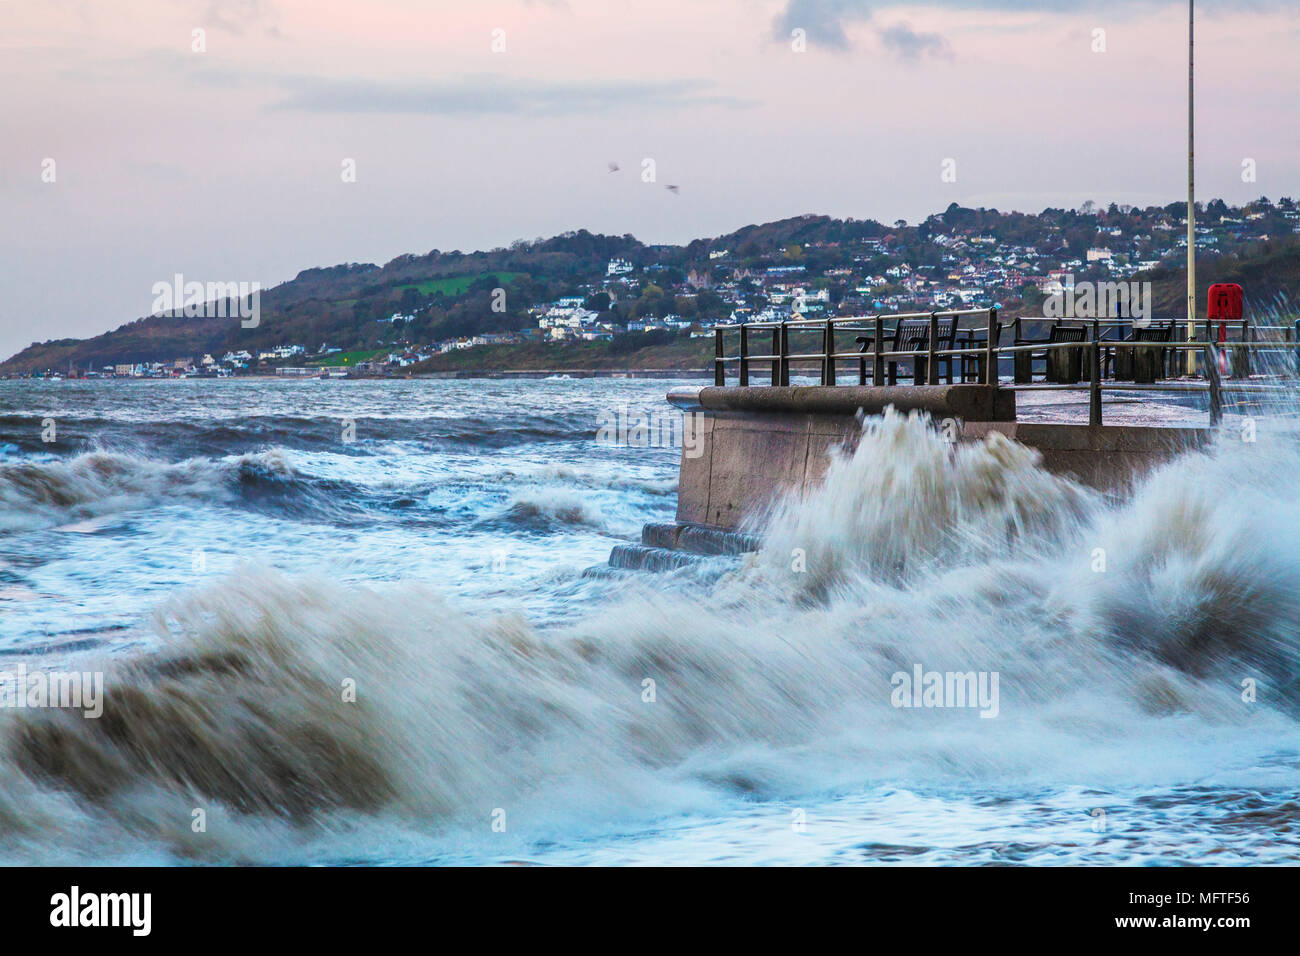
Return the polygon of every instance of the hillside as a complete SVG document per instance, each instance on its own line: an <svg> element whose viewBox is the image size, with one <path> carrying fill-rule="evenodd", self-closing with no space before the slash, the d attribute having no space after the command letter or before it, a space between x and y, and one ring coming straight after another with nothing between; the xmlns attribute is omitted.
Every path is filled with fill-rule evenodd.
<svg viewBox="0 0 1300 956"><path fill-rule="evenodd" d="M421 359L452 342L486 335L538 338L538 317L559 300L581 302L606 341L474 346L427 359L429 369L528 367L532 361L582 369L587 360L624 364L622 353L651 343L610 343L633 324L711 324L741 310L755 317L789 315L793 285L813 302L814 313L831 315L997 305L1011 314L1040 307L1039 288L1052 270L1069 271L1079 279L1149 278L1154 283L1157 315L1181 315L1185 307L1178 241L1186 204L1141 208L1086 204L1078 210L1050 209L1034 214L952 206L916 225L809 215L751 226L682 246L645 244L630 236L609 236L580 231L482 252L438 251L399 257L384 265L354 263L311 269L262 294L260 326L244 330L237 319L150 316L86 340L64 339L36 343L0 364L0 374L9 375L189 359L299 345L305 357L330 349L369 354L412 353ZM1240 282L1253 308L1290 309L1300 298L1300 208L1288 197L1275 204L1264 198L1239 209L1213 200L1199 216L1198 286L1221 280ZM684 362L694 355L695 345L678 347ZM301 364L328 362L318 354Z"/></svg>
<svg viewBox="0 0 1300 956"><path fill-rule="evenodd" d="M1247 307L1255 318L1277 313L1295 319L1300 315L1300 243L1267 243L1246 254L1197 261L1197 285L1201 292L1198 303L1198 312L1203 318L1206 311L1209 284L1220 282L1240 284L1246 292ZM1153 270L1142 276L1153 282L1153 301L1156 314L1181 316L1186 314L1186 268Z"/></svg>
<svg viewBox="0 0 1300 956"><path fill-rule="evenodd" d="M0 375L47 369L66 370L70 362L80 368L185 357L302 344L313 350L326 343L343 349L373 349L432 338L535 327L536 321L527 311L532 304L575 292L583 281L603 274L609 258L623 257L639 263L658 258L636 240L579 233L510 249L467 254L434 251L422 256L402 256L383 266L354 264L302 271L295 279L261 293L261 321L256 329L243 329L237 319L184 318L168 315L145 317L86 340L65 339L36 343L0 364ZM384 320L395 312L416 315L398 331ZM506 288L505 313L493 310L492 291L500 286Z"/></svg>
<svg viewBox="0 0 1300 956"><path fill-rule="evenodd" d="M136 320L117 329L89 339L63 339L33 344L0 365L0 374L46 369L66 371L69 366L99 368L106 364L133 363L167 357L192 356L214 351L239 331L239 320L155 316Z"/></svg>
<svg viewBox="0 0 1300 956"><path fill-rule="evenodd" d="M482 347L450 352L402 370L406 374L416 375L453 371L488 371L519 370L523 371L646 370L712 371L714 347L711 339L679 338L674 342L627 350L616 349L610 342L534 343Z"/></svg>

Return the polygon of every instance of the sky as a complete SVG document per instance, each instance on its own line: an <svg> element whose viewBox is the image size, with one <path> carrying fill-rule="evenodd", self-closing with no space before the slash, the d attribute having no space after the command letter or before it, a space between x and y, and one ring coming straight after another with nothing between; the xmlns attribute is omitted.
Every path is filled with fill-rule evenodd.
<svg viewBox="0 0 1300 956"><path fill-rule="evenodd" d="M845 0L0 0L0 356L45 339L96 334L151 312L158 281L283 283L305 268L447 250L489 249L580 228L673 244L804 213L915 222L954 203L1033 211L1086 201L1165 205L1186 195L1187 4L1157 0L1033 3L1016 0L935 0L911 5ZM1293 0L1200 0L1198 7L1198 199L1300 196L1300 10ZM1256 181L1242 181L1245 161L1252 160Z"/></svg>

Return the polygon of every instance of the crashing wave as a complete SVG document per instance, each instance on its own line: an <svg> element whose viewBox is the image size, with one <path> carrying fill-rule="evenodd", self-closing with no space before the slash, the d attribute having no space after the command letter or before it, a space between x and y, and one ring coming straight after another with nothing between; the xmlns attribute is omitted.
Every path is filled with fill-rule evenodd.
<svg viewBox="0 0 1300 956"><path fill-rule="evenodd" d="M277 449L218 460L196 458L173 464L121 453L97 451L67 459L37 462L25 461L0 465L0 531L30 530L162 504L180 498L204 499L221 496L237 483L250 484L291 481L297 476L282 450Z"/></svg>
<svg viewBox="0 0 1300 956"><path fill-rule="evenodd" d="M1269 449L1220 447L1158 470L1128 501L1103 500L1041 470L1032 452L1006 442L954 449L919 421L892 416L867 424L855 451L834 463L823 487L777 512L763 552L715 584L636 582L588 617L543 632L489 606L458 610L423 583L367 588L252 571L169 601L156 615L160 651L108 664L104 716L96 722L62 711L0 712L7 772L0 775L0 829L38 826L43 814L62 814L56 830L114 831L160 841L181 855L252 858L379 819L428 834L479 825L499 808L519 827L682 812L724 797L792 795L872 783L1132 782L1183 780L1235 752L1300 747L1300 555L1300 506L1291 491L1300 451L1280 441ZM931 671L997 673L1001 696L996 720L958 709L899 709L890 676L919 666ZM186 825L195 806L222 814L223 826L196 835ZM582 499L551 497L526 506L560 516ZM1242 680L1258 684L1258 703L1244 702Z"/></svg>

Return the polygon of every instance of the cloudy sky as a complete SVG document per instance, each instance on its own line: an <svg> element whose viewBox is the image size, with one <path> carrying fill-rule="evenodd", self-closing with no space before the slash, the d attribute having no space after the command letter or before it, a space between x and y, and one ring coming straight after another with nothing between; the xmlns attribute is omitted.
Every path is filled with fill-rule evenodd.
<svg viewBox="0 0 1300 956"><path fill-rule="evenodd" d="M1185 194L1186 3L1157 0L1046 2L943 0L909 5L841 0L0 0L0 354L52 337L93 334L149 312L159 280L282 282L306 267L440 250L489 248L578 228L675 243L804 212L913 222L954 202L1033 211L1085 201L1167 204ZM1300 194L1300 12L1292 2L1200 0L1198 196L1234 199ZM1241 181L1245 159L1255 160L1258 182ZM655 183L643 182L645 160L654 160Z"/></svg>

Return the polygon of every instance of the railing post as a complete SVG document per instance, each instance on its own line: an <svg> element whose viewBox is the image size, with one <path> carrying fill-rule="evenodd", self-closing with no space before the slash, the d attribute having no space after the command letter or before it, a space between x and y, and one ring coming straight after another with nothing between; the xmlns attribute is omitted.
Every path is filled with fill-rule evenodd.
<svg viewBox="0 0 1300 956"><path fill-rule="evenodd" d="M884 377L883 341L884 335L884 318L878 315L875 320L873 347L873 386L881 386Z"/></svg>
<svg viewBox="0 0 1300 956"><path fill-rule="evenodd" d="M1206 343L1214 343L1215 339L1213 323L1207 316L1204 326L1204 337ZM1220 323L1219 327L1225 329L1225 340L1226 338L1226 327ZM1216 358L1217 356L1217 343L1216 345Z"/></svg>
<svg viewBox="0 0 1300 956"><path fill-rule="evenodd" d="M772 336L771 353L773 360L770 365L771 369L771 385L776 386L780 384L780 362L779 357L781 353L781 333L780 326L773 324L772 331Z"/></svg>
<svg viewBox="0 0 1300 956"><path fill-rule="evenodd" d="M824 332L824 341L825 355L823 367L822 385L827 386L836 386L836 374L834 354L834 328L832 319L827 319Z"/></svg>
<svg viewBox="0 0 1300 956"><path fill-rule="evenodd" d="M748 333L748 325L742 324L740 328L740 348L739 371L739 385L744 387L749 385Z"/></svg>
<svg viewBox="0 0 1300 956"><path fill-rule="evenodd" d="M1207 341L1205 349L1209 390L1210 421L1211 427L1216 427L1222 423L1222 403L1221 376L1218 361L1217 349L1214 343Z"/></svg>
<svg viewBox="0 0 1300 956"><path fill-rule="evenodd" d="M1100 347L1098 337L1094 335L1091 345L1090 368L1090 426L1097 427L1103 425L1102 405Z"/></svg>
<svg viewBox="0 0 1300 956"><path fill-rule="evenodd" d="M788 327L786 321L782 320L780 327L780 357L779 361L780 369L780 386L789 386L789 350Z"/></svg>
<svg viewBox="0 0 1300 956"><path fill-rule="evenodd" d="M985 384L995 389L999 383L997 349L997 339L1000 333L997 309L990 309L988 317L988 334L986 346L986 369Z"/></svg>
<svg viewBox="0 0 1300 956"><path fill-rule="evenodd" d="M1296 319L1292 335L1293 354L1296 374L1300 377L1300 319Z"/></svg>
<svg viewBox="0 0 1300 956"><path fill-rule="evenodd" d="M719 326L715 328L715 386L720 387L725 386L724 350L723 329Z"/></svg>
<svg viewBox="0 0 1300 956"><path fill-rule="evenodd" d="M1249 377L1253 369L1253 349L1247 348L1243 350L1243 362L1245 370L1245 377ZM1249 320L1243 320L1243 341L1248 344L1253 344L1255 340L1254 330Z"/></svg>
<svg viewBox="0 0 1300 956"><path fill-rule="evenodd" d="M927 376L926 380L928 385L939 385L939 380L938 368L935 355L938 330L938 322L937 313L931 312L929 319L929 324L927 350Z"/></svg>

